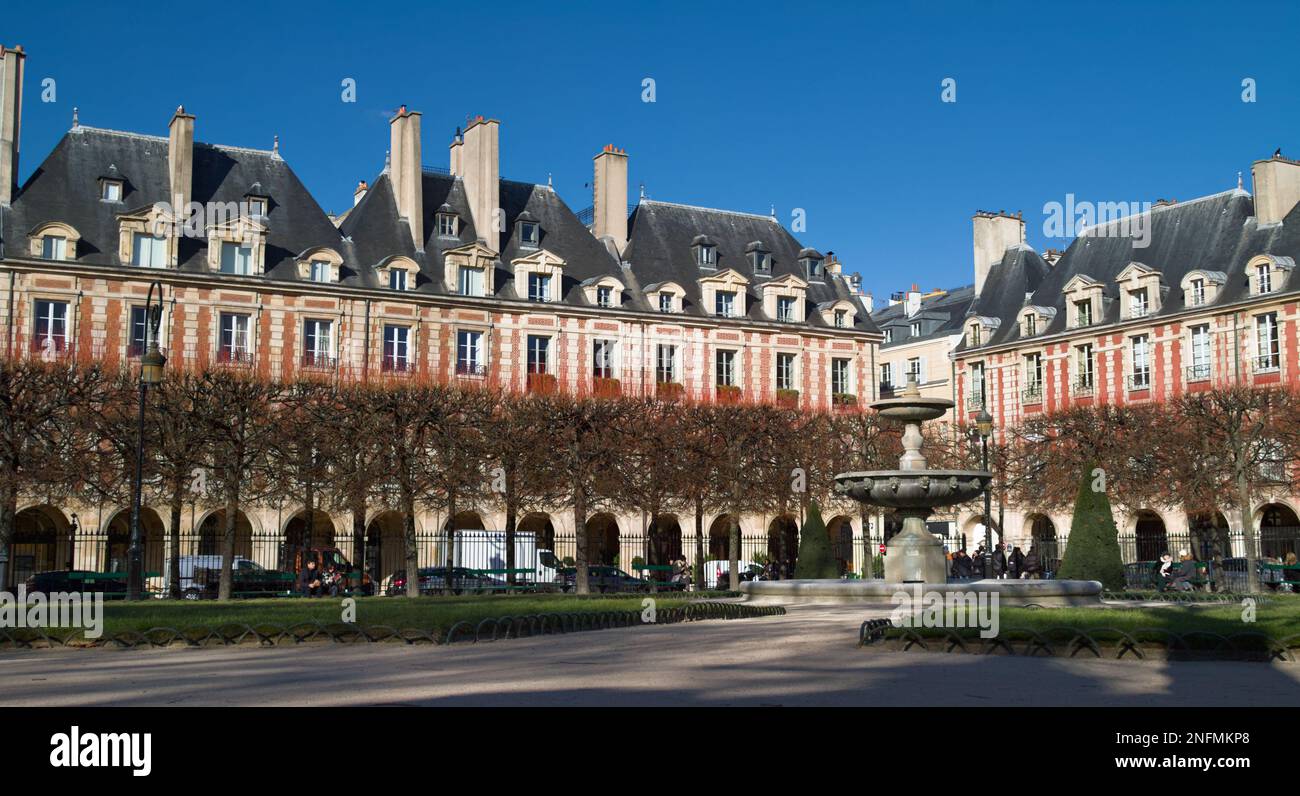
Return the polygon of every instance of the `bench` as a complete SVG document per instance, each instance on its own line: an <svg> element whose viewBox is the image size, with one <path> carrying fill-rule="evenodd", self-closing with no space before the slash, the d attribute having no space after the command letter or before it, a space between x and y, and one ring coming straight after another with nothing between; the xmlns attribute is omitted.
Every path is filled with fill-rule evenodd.
<svg viewBox="0 0 1300 796"><path fill-rule="evenodd" d="M652 589L658 591L661 587L666 588L672 588L674 584L671 582L672 576L676 569L673 565L660 565L638 564L633 566L634 573L650 582ZM644 574L647 573L660 573L658 572L666 573L666 577L662 580L657 580Z"/></svg>
<svg viewBox="0 0 1300 796"><path fill-rule="evenodd" d="M475 576L482 577L501 576L508 583L500 587L491 587L493 591L536 591L539 587L536 578L535 570L527 568L490 568L488 569L473 569L467 570ZM509 575L517 575L515 585L509 585ZM522 579L517 576L527 576Z"/></svg>

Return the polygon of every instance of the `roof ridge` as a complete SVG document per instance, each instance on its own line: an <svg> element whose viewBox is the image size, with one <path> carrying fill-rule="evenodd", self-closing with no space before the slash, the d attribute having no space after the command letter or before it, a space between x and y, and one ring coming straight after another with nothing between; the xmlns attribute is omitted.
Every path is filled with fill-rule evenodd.
<svg viewBox="0 0 1300 796"><path fill-rule="evenodd" d="M79 134L87 132L165 143L170 143L170 139L166 136L103 128L87 125L80 125L72 131ZM195 141L194 146L270 156L276 155L273 150L259 149L250 147Z"/></svg>
<svg viewBox="0 0 1300 796"><path fill-rule="evenodd" d="M639 201L646 204L658 205L696 210L701 210L769 221L773 223L777 223L774 216L708 207L675 202L669 202L661 200L653 200L644 198Z"/></svg>
<svg viewBox="0 0 1300 796"><path fill-rule="evenodd" d="M1243 189L1234 187L1229 189L1182 202L1154 205L1145 211L1107 220L1104 224L1095 224L1082 228L1076 236L1076 239L1083 237L1093 230L1104 229L1123 222L1144 216L1152 215L1158 211L1164 211L1181 208L1231 195L1251 196Z"/></svg>

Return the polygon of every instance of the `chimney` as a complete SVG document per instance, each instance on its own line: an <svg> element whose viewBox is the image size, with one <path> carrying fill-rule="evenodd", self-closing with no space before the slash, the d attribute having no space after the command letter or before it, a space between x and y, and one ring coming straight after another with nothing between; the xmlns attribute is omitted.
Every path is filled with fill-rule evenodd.
<svg viewBox="0 0 1300 796"><path fill-rule="evenodd" d="M458 126L449 149L449 171L452 176L463 177L462 159L463 151L463 134Z"/></svg>
<svg viewBox="0 0 1300 796"><path fill-rule="evenodd" d="M404 104L390 121L390 175L399 218L406 220L416 251L424 250L422 197L422 168L420 127L421 113L408 110Z"/></svg>
<svg viewBox="0 0 1300 796"><path fill-rule="evenodd" d="M870 315L874 310L874 299L872 293L868 292L861 296L861 301L866 312ZM860 289L860 276L859 278L859 284L854 287Z"/></svg>
<svg viewBox="0 0 1300 796"><path fill-rule="evenodd" d="M20 45L10 50L0 46L0 206L6 206L10 204L17 185L18 175L22 104L23 73L25 54Z"/></svg>
<svg viewBox="0 0 1300 796"><path fill-rule="evenodd" d="M464 133L460 164L463 172L463 184L470 207L477 236L495 251L500 251L500 234L503 230L496 223L499 204L499 121L478 116L467 128Z"/></svg>
<svg viewBox="0 0 1300 796"><path fill-rule="evenodd" d="M1054 267L1061 258L1064 253L1060 250L1052 248L1048 248L1043 253L1042 258L1049 267Z"/></svg>
<svg viewBox="0 0 1300 796"><path fill-rule="evenodd" d="M1252 165L1252 178L1254 193L1254 207L1258 225L1281 222L1300 200L1300 162L1286 159L1276 154L1272 159L1256 161Z"/></svg>
<svg viewBox="0 0 1300 796"><path fill-rule="evenodd" d="M594 159L593 204L593 234L599 241L612 243L615 256L621 255L627 244L628 159L625 151L608 144Z"/></svg>
<svg viewBox="0 0 1300 796"><path fill-rule="evenodd" d="M185 112L184 107L179 106L169 124L169 140L168 159L170 198L173 211L178 221L189 219L189 208L192 200L193 168L194 116Z"/></svg>
<svg viewBox="0 0 1300 796"><path fill-rule="evenodd" d="M1025 241L1025 227L1022 213L1011 214L1002 212L977 211L973 218L973 239L975 283L975 294L979 295L992 267L1001 261L1008 248L1021 244Z"/></svg>
<svg viewBox="0 0 1300 796"><path fill-rule="evenodd" d="M366 181L362 180L359 183L354 193L354 208L368 192L368 185Z"/></svg>
<svg viewBox="0 0 1300 796"><path fill-rule="evenodd" d="M910 290L907 292L905 312L908 317L915 315L919 311L921 303L921 293L917 284L913 283Z"/></svg>
<svg viewBox="0 0 1300 796"><path fill-rule="evenodd" d="M840 261L833 251L827 251L825 261L826 270L830 275L842 275L842 265Z"/></svg>

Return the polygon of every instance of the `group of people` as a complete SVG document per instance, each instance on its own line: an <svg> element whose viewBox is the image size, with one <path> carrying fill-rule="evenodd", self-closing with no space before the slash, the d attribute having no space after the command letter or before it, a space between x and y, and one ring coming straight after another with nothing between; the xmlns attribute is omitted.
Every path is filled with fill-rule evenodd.
<svg viewBox="0 0 1300 796"><path fill-rule="evenodd" d="M999 579L1042 579L1045 574L1042 558L1035 545L1031 545L1027 554L1018 546L1013 546L1011 552L1007 553L1005 544L998 543L990 557L993 577ZM974 556L969 555L964 547L947 554L950 576L956 579L984 578L986 569L986 551L981 543Z"/></svg>
<svg viewBox="0 0 1300 796"><path fill-rule="evenodd" d="M334 562L330 561L322 572L314 558L309 558L301 571L301 589L303 596L309 597L332 596L338 596L343 588L343 574L338 571Z"/></svg>

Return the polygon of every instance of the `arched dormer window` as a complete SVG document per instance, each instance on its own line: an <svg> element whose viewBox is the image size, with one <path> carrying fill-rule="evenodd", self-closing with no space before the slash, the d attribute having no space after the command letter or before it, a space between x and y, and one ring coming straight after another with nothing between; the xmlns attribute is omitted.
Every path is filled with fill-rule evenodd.
<svg viewBox="0 0 1300 796"><path fill-rule="evenodd" d="M1259 255L1250 259L1247 264L1246 270L1250 283L1250 295L1265 295L1283 290L1289 276L1295 265L1294 260L1290 257L1271 255Z"/></svg>
<svg viewBox="0 0 1300 796"><path fill-rule="evenodd" d="M1000 326L1000 319L986 316L976 316L967 322L967 331L966 340L968 347L978 347L987 343L996 329Z"/></svg>
<svg viewBox="0 0 1300 796"><path fill-rule="evenodd" d="M48 222L38 226L29 233L30 254L35 257L47 260L64 261L76 260L77 254L77 245L81 236L72 226L62 222Z"/></svg>
<svg viewBox="0 0 1300 796"><path fill-rule="evenodd" d="M340 276L340 270L343 260L341 256L334 250L328 247L316 247L305 251L296 258L299 278L308 281L319 283L338 283Z"/></svg>
<svg viewBox="0 0 1300 796"><path fill-rule="evenodd" d="M376 269L380 284L392 290L401 291L414 290L416 283L416 276L418 272L418 266L412 259L402 256L392 256L382 261Z"/></svg>
<svg viewBox="0 0 1300 796"><path fill-rule="evenodd" d="M1022 337L1032 337L1044 332L1056 315L1056 308L1031 305L1024 308L1020 313L1018 319L1019 332Z"/></svg>
<svg viewBox="0 0 1300 796"><path fill-rule="evenodd" d="M603 308L617 308L622 306L624 287L622 282L611 276L602 276L585 280L582 284L583 292L587 300L591 305Z"/></svg>
<svg viewBox="0 0 1300 796"><path fill-rule="evenodd" d="M664 313L682 313L685 294L685 290L676 283L670 281L648 285L644 288L646 296L652 310Z"/></svg>
<svg viewBox="0 0 1300 796"><path fill-rule="evenodd" d="M852 302L844 299L827 302L818 305L818 309L821 313L823 321L829 326L835 328L851 328L856 324L857 309Z"/></svg>
<svg viewBox="0 0 1300 796"><path fill-rule="evenodd" d="M693 239L691 244L694 260L698 268L705 269L717 268L717 253L716 246L707 235L698 235Z"/></svg>
<svg viewBox="0 0 1300 796"><path fill-rule="evenodd" d="M1227 281L1227 274L1218 271L1196 270L1190 272L1183 277L1180 284L1184 297L1184 306L1189 307L1196 307L1208 305L1216 300L1220 289Z"/></svg>

